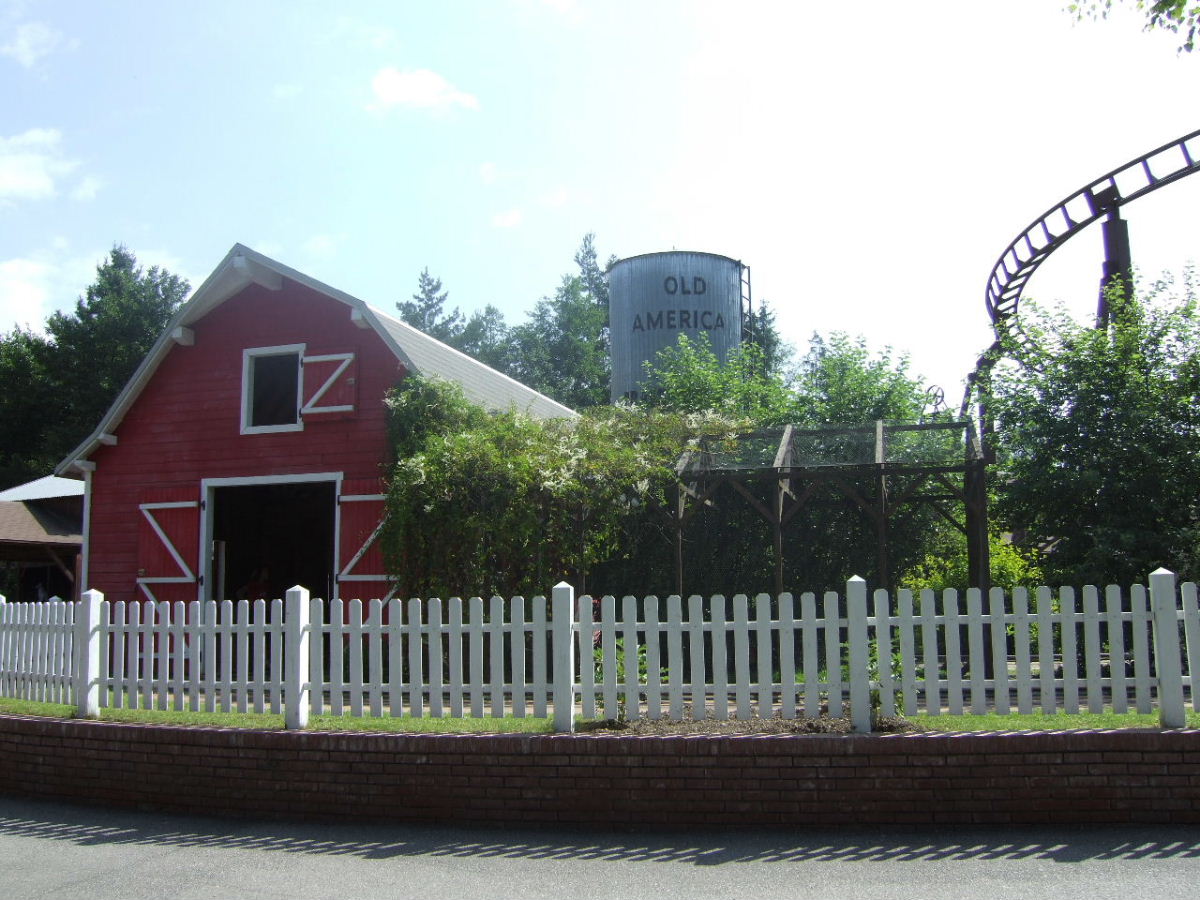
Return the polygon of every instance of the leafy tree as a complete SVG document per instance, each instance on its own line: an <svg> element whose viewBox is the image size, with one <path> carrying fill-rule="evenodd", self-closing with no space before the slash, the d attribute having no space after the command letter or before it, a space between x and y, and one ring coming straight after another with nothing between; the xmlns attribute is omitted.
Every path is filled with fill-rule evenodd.
<svg viewBox="0 0 1200 900"><path fill-rule="evenodd" d="M1060 583L1132 583L1162 564L1189 577L1199 576L1200 498L1200 329L1193 280L1189 272L1182 298L1170 298L1168 284L1157 285L1143 300L1111 295L1112 322L1102 331L1076 323L1062 310L1026 315L1027 331L1037 339L1022 355L1024 364L996 369L990 403L997 417L1004 485L995 508L1013 530L1025 530L1033 541L1048 548L1042 568Z"/></svg>
<svg viewBox="0 0 1200 900"><path fill-rule="evenodd" d="M5 478L17 482L44 474L83 439L96 426L188 293L188 282L155 266L143 272L134 255L122 246L114 246L107 259L98 266L95 281L77 301L73 313L55 312L47 320L45 337L18 330L2 339L0 374L6 387L0 438L0 458ZM8 385L26 386L12 391Z"/></svg>
<svg viewBox="0 0 1200 900"><path fill-rule="evenodd" d="M397 305L402 321L444 342L451 343L460 335L464 328L463 316L457 307L449 312L444 311L448 293L444 290L441 280L435 277L425 268L419 275L417 293L413 295L411 300L398 302Z"/></svg>
<svg viewBox="0 0 1200 900"><path fill-rule="evenodd" d="M606 305L601 305L589 290L583 276L564 276L554 296L540 300L526 322L512 328L510 332L510 372L518 380L568 406L578 409L607 403L611 375Z"/></svg>
<svg viewBox="0 0 1200 900"><path fill-rule="evenodd" d="M809 349L801 363L797 386L797 407L795 421L809 426L861 424L879 419L894 421L913 422L919 419L926 403L924 387L909 371L909 359L905 356L894 358L889 347L874 356L861 338L855 340L842 333L835 333L827 340L814 334Z"/></svg>
<svg viewBox="0 0 1200 900"><path fill-rule="evenodd" d="M656 365L648 365L647 380L651 387L644 392L647 403L661 409L683 412L718 410L747 417L756 427L789 423L795 410L795 398L788 384L766 364L766 352L756 344L745 344L733 352L725 363L721 362L705 333L695 341L681 334L676 345L659 352Z"/></svg>
<svg viewBox="0 0 1200 900"><path fill-rule="evenodd" d="M453 346L483 363L507 374L511 374L510 356L510 330L506 324L501 311L490 303L483 310L472 313L461 330L450 343Z"/></svg>
<svg viewBox="0 0 1200 900"><path fill-rule="evenodd" d="M618 261L616 256L610 256L604 268L600 268L594 244L595 234L590 232L584 236L574 259L579 269L579 276L583 283L583 288L595 304L607 310L609 303L609 289L607 279L607 272Z"/></svg>
<svg viewBox="0 0 1200 900"><path fill-rule="evenodd" d="M56 460L44 445L43 436L48 411L56 407L49 377L44 366L43 337L19 328L0 338L0 434L0 489L15 485L47 473Z"/></svg>
<svg viewBox="0 0 1200 900"><path fill-rule="evenodd" d="M1146 29L1164 29L1181 35L1180 51L1190 52L1194 49L1197 29L1200 24L1200 4L1193 0L1132 0L1135 7L1146 14ZM1067 9L1078 18L1106 18L1113 7L1113 0L1086 0L1082 2L1068 4Z"/></svg>
<svg viewBox="0 0 1200 900"><path fill-rule="evenodd" d="M762 371L766 374L785 375L791 363L794 351L791 345L784 341L778 329L775 311L765 299L752 314L750 320L746 325L749 335L749 342L759 348L762 354L761 361Z"/></svg>
<svg viewBox="0 0 1200 900"><path fill-rule="evenodd" d="M394 433L405 437L390 479L383 547L403 595L435 595L544 593L548 585L567 577L582 587L587 572L599 562L618 556L636 542L629 538L664 504L674 477L672 465L690 429L682 417L636 409L604 407L590 410L577 420L536 420L515 411L488 414L470 405L456 388L439 381L410 377L390 395ZM645 583L627 589L644 590Z"/></svg>

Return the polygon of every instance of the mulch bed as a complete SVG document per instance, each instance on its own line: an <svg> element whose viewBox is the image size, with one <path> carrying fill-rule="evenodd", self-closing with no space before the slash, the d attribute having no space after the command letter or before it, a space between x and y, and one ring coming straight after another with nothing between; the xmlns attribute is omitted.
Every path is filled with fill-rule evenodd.
<svg viewBox="0 0 1200 900"><path fill-rule="evenodd" d="M611 719L592 722L577 726L577 731L601 734L643 735L650 736L711 734L720 735L761 734L852 734L853 730L850 718L829 716L785 718L778 714L767 718L753 717L739 720L733 713L728 719L720 720L710 717L695 719L687 709L680 720L639 718L628 720ZM912 733L924 730L903 717L881 717L875 722L874 733Z"/></svg>

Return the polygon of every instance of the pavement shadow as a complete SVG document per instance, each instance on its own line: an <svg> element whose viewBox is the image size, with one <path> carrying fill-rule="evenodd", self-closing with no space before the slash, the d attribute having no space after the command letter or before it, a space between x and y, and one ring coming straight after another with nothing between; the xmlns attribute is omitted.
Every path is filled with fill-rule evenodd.
<svg viewBox="0 0 1200 900"><path fill-rule="evenodd" d="M1069 864L1093 860L1200 859L1200 833L1188 827L1009 829L949 829L945 831L823 831L816 827L809 829L619 833L581 829L546 830L422 826L289 823L218 819L0 797L0 833L70 842L80 846L133 845L262 850L315 855L345 855L368 859L415 857L612 860L630 862L676 862L704 866L772 862L911 862L957 860L1042 860Z"/></svg>

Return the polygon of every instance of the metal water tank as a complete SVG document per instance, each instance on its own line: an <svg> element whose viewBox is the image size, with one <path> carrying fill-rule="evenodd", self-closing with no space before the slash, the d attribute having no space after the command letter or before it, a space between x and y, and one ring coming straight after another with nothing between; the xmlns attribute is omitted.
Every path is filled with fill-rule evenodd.
<svg viewBox="0 0 1200 900"><path fill-rule="evenodd" d="M742 340L743 264L738 260L711 253L683 251L669 251L636 256L617 261L609 271L610 336L612 357L611 401L637 396L646 381L645 363L655 363L659 351L676 345L681 333L694 340L706 334L719 359L724 362Z"/></svg>

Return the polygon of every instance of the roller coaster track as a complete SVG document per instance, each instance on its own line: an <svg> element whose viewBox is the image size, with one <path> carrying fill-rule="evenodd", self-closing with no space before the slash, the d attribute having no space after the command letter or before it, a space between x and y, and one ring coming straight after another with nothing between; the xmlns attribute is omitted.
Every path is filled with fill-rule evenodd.
<svg viewBox="0 0 1200 900"><path fill-rule="evenodd" d="M1106 214L1114 213L1121 206L1200 170L1200 129L1159 147L1100 177L1056 204L1035 220L1010 243L993 268L987 284L986 303L998 341L1009 334L1017 348L1029 344L1021 330L1018 318L1018 305L1027 281L1051 253L1080 231Z"/></svg>

